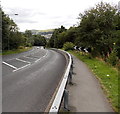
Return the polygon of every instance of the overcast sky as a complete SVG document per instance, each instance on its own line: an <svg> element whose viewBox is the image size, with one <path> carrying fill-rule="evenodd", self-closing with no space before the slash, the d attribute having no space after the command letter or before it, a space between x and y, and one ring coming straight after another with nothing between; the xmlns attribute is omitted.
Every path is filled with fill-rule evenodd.
<svg viewBox="0 0 120 114"><path fill-rule="evenodd" d="M41 30L58 28L59 27L62 25L66 27L67 28L76 24L77 24L78 20L79 13L81 13L90 8L96 6L94 5L102 1L105 2L109 3L113 5L117 5L119 0L2 0L1 3L3 9L5 13L9 15L19 27L20 31L24 31L27 29L29 30L34 29ZM17 16L13 14L18 14Z"/></svg>

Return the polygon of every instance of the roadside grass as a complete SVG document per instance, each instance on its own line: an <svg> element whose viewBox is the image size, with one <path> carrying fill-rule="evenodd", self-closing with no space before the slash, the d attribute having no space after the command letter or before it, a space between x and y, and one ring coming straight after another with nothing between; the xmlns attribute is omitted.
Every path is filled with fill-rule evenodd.
<svg viewBox="0 0 120 114"><path fill-rule="evenodd" d="M23 52L28 51L33 48L31 47L27 47L20 49L16 49L12 50L2 51L2 53L0 53L0 55L6 55L19 53Z"/></svg>
<svg viewBox="0 0 120 114"><path fill-rule="evenodd" d="M97 58L93 58L89 56L91 55L86 55L79 52L73 51L68 51L72 54L78 58L82 61L86 63L88 66L98 79L100 81L102 89L103 89L109 101L112 105L113 108L117 113L120 108L120 106L118 102L119 95L118 92L118 69L115 68L109 65L103 61Z"/></svg>

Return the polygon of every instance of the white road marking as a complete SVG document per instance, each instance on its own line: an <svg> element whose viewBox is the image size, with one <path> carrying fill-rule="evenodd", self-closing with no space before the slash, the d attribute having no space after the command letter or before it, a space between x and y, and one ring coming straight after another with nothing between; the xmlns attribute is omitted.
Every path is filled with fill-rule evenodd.
<svg viewBox="0 0 120 114"><path fill-rule="evenodd" d="M19 68L16 67L8 63L3 61L2 63L8 65L8 66L13 68L16 69L12 71L15 72L28 66L31 65L31 62L20 59L16 58L11 58L13 59L9 59L11 60L15 59L19 61L28 63L28 64ZM36 60L35 62L37 62L43 58L47 56L48 52L48 49L46 53L43 57L42 57ZM35 56L33 56L33 58L27 56L23 56L23 57L31 59L35 59ZM38 58L38 57L37 56L37 58Z"/></svg>
<svg viewBox="0 0 120 114"><path fill-rule="evenodd" d="M16 69L17 70L13 70L13 72L15 72L26 67L30 65L31 64L28 64L24 66Z"/></svg>
<svg viewBox="0 0 120 114"><path fill-rule="evenodd" d="M16 60L23 62L28 63L30 64L31 62L20 59L16 58Z"/></svg>
<svg viewBox="0 0 120 114"><path fill-rule="evenodd" d="M36 60L35 62L37 62L41 60L43 58L47 56L48 52L48 49L46 53L46 54L42 57Z"/></svg>
<svg viewBox="0 0 120 114"><path fill-rule="evenodd" d="M40 59L42 58L38 59L34 62L38 62L40 60L42 60Z"/></svg>
<svg viewBox="0 0 120 114"><path fill-rule="evenodd" d="M17 70L18 68L10 64L3 61L2 63L8 65L8 66Z"/></svg>

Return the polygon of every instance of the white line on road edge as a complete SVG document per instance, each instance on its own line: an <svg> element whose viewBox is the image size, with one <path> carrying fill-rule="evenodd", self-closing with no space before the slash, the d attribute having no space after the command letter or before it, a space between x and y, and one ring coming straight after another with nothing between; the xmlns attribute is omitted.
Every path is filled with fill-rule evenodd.
<svg viewBox="0 0 120 114"><path fill-rule="evenodd" d="M17 70L17 67L14 66L10 64L3 61L2 63L8 65L8 66Z"/></svg>
<svg viewBox="0 0 120 114"><path fill-rule="evenodd" d="M48 52L48 49L46 53L46 54L42 57L36 60L35 62L37 62L41 60L43 58L47 56Z"/></svg>
<svg viewBox="0 0 120 114"><path fill-rule="evenodd" d="M16 58L16 60L23 62L28 63L30 64L31 62L20 59Z"/></svg>
<svg viewBox="0 0 120 114"><path fill-rule="evenodd" d="M28 64L24 66L16 69L17 70L13 70L13 72L15 72L26 67L30 65L31 64Z"/></svg>
<svg viewBox="0 0 120 114"><path fill-rule="evenodd" d="M63 51L65 54L66 52L69 57L69 63L65 73L63 79L59 88L56 95L51 107L49 111L49 114L53 114L54 111L54 114L57 114L60 106L61 102L64 92L65 88L68 78L68 77L70 70L72 62L71 57L71 55L69 53L62 50L59 51Z"/></svg>

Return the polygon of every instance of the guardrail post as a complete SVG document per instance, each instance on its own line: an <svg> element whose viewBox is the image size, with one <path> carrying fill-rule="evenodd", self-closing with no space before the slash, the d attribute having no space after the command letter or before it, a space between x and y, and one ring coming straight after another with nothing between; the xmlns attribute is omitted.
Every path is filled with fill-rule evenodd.
<svg viewBox="0 0 120 114"><path fill-rule="evenodd" d="M73 63L73 57L71 55L72 65Z"/></svg>
<svg viewBox="0 0 120 114"><path fill-rule="evenodd" d="M73 64L71 64L71 71L73 75Z"/></svg>
<svg viewBox="0 0 120 114"><path fill-rule="evenodd" d="M72 69L70 69L69 76L69 84L73 84L72 81Z"/></svg>
<svg viewBox="0 0 120 114"><path fill-rule="evenodd" d="M64 92L64 108L68 110L69 112L68 105L68 101L69 91L65 89Z"/></svg>

